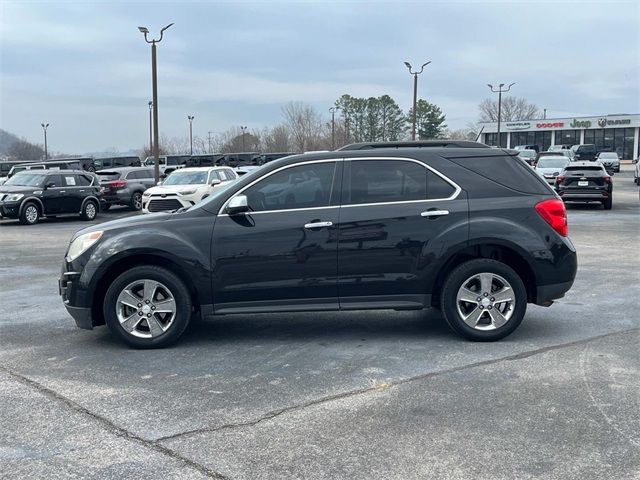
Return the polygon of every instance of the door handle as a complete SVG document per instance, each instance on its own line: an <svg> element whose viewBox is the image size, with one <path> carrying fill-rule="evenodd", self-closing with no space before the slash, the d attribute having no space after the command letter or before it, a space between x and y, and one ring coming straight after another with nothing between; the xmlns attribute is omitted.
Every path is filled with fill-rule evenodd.
<svg viewBox="0 0 640 480"><path fill-rule="evenodd" d="M326 221L322 222L314 222L305 224L304 227L305 229L309 229L327 227L333 226L333 223L330 221Z"/></svg>
<svg viewBox="0 0 640 480"><path fill-rule="evenodd" d="M450 211L446 210L427 210L429 211L422 212L421 215L423 217L434 217L448 215Z"/></svg>
<svg viewBox="0 0 640 480"><path fill-rule="evenodd" d="M61 194L66 193L66 191L62 190L58 192Z"/></svg>

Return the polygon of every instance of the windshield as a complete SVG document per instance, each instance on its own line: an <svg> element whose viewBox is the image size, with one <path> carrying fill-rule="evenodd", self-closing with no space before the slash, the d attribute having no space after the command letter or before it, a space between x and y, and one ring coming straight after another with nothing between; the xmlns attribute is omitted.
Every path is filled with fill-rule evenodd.
<svg viewBox="0 0 640 480"><path fill-rule="evenodd" d="M27 172L23 172L13 176L8 180L6 181L4 185L26 186L41 187L43 186L46 175L32 174Z"/></svg>
<svg viewBox="0 0 640 480"><path fill-rule="evenodd" d="M536 168L563 168L567 165L567 161L562 157L543 157L538 160Z"/></svg>
<svg viewBox="0 0 640 480"><path fill-rule="evenodd" d="M521 150L518 155L522 157L534 157L536 154L537 153L533 150Z"/></svg>
<svg viewBox="0 0 640 480"><path fill-rule="evenodd" d="M179 171L175 171L169 175L163 183L163 185L177 185L200 184L207 184L208 171L193 171L189 172Z"/></svg>
<svg viewBox="0 0 640 480"><path fill-rule="evenodd" d="M598 158L601 159L617 159L618 157L617 153L613 152L604 152L600 154Z"/></svg>

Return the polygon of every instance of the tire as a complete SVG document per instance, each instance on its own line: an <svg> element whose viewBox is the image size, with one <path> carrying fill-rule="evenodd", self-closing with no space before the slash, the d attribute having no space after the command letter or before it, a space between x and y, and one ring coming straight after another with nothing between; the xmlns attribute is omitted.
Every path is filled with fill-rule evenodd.
<svg viewBox="0 0 640 480"><path fill-rule="evenodd" d="M107 291L104 299L103 310L105 321L112 333L120 340L132 347L139 348L160 348L174 343L185 331L190 321L192 313L192 302L190 293L182 280L172 272L164 268L155 266L139 266L126 271L115 279ZM167 312L160 312L161 302L166 302ZM147 287L151 293L144 291Z"/></svg>
<svg viewBox="0 0 640 480"><path fill-rule="evenodd" d="M142 193L138 192L134 192L131 198L130 204L130 208L135 211L140 211L142 208Z"/></svg>
<svg viewBox="0 0 640 480"><path fill-rule="evenodd" d="M19 220L21 224L26 225L33 225L39 222L41 214L39 206L33 202L28 202L24 207L22 211L19 216Z"/></svg>
<svg viewBox="0 0 640 480"><path fill-rule="evenodd" d="M602 201L602 203L605 210L611 210L612 208L612 197L610 197Z"/></svg>
<svg viewBox="0 0 640 480"><path fill-rule="evenodd" d="M523 282L519 275L508 265L491 259L476 259L461 264L451 272L444 283L441 293L440 304L446 323L458 334L472 341L494 341L506 337L514 331L523 320L527 305L527 293ZM502 293L506 301L498 302L497 295ZM487 291L483 292L481 286L482 279L486 282L483 286ZM470 302L465 302L463 298L468 298ZM492 289L487 289L488 284ZM462 287L466 288L466 294Z"/></svg>
<svg viewBox="0 0 640 480"><path fill-rule="evenodd" d="M96 202L92 200L87 200L82 208L81 218L86 221L91 221L96 218L98 214L99 208Z"/></svg>

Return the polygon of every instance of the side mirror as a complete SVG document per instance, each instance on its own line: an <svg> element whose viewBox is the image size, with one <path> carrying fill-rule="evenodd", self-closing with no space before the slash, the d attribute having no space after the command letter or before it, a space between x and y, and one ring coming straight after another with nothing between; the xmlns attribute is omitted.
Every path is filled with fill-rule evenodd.
<svg viewBox="0 0 640 480"><path fill-rule="evenodd" d="M237 195L230 200L226 208L226 212L230 215L240 214L249 211L247 196L243 195Z"/></svg>
<svg viewBox="0 0 640 480"><path fill-rule="evenodd" d="M213 187L215 187L217 185L221 184L221 180L216 178L212 180L210 185Z"/></svg>

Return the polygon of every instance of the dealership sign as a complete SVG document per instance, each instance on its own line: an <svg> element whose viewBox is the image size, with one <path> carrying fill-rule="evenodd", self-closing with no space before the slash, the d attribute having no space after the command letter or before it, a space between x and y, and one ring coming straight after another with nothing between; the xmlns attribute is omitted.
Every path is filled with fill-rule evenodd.
<svg viewBox="0 0 640 480"><path fill-rule="evenodd" d="M526 130L531 128L531 123L529 122L507 122L505 125L507 130Z"/></svg>
<svg viewBox="0 0 640 480"><path fill-rule="evenodd" d="M531 131L561 129L588 129L636 127L640 126L640 115L616 115L611 117L606 116L598 117L589 117L561 119L551 119L507 121L500 124L504 131ZM491 123L486 125L488 133L497 131L497 123Z"/></svg>

